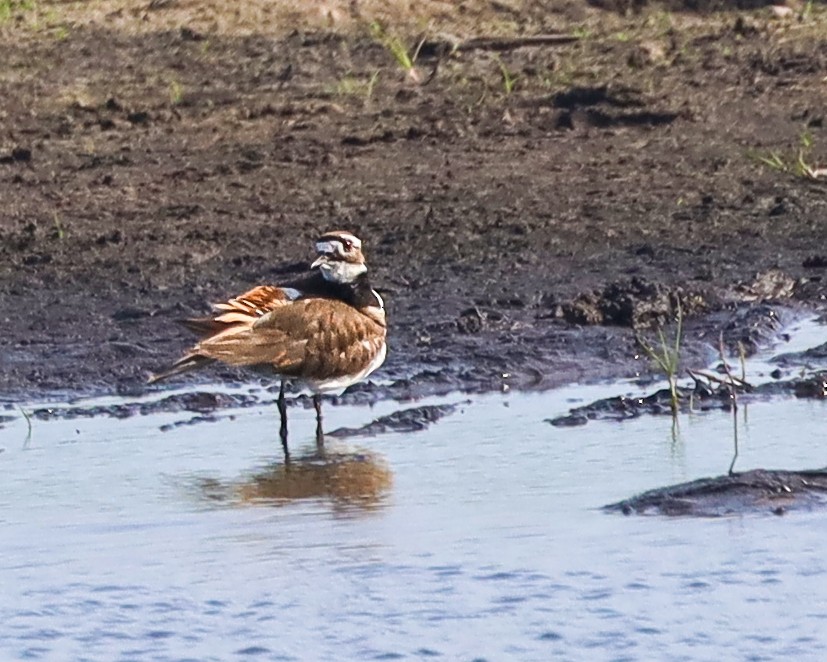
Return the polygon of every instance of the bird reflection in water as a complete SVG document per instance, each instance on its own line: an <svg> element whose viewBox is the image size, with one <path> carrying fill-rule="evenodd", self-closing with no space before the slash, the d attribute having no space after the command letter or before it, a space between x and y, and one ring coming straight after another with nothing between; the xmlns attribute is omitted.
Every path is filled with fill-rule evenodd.
<svg viewBox="0 0 827 662"><path fill-rule="evenodd" d="M330 503L335 512L359 510L366 511L380 508L390 493L393 481L392 473L382 457L368 451L342 448L338 450L329 448L322 456L316 452L304 456L292 457L285 463L274 463L248 477L235 481L203 480L200 485L201 496L211 501L231 505L284 505L303 500L316 500Z"/></svg>

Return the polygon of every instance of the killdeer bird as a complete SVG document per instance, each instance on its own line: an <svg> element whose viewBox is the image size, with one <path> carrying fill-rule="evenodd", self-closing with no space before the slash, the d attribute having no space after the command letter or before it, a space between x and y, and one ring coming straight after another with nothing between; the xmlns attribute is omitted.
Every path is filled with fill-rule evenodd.
<svg viewBox="0 0 827 662"><path fill-rule="evenodd" d="M371 288L360 240L350 232L336 231L326 233L317 240L315 246L318 256L311 266L313 273L303 279L279 286L267 285L258 286L224 303L214 304L215 316L184 320L181 324L201 335L201 340L167 369L151 376L149 384L217 362L230 365L249 367L259 372L281 378L278 406L281 421L280 434L285 456L289 458L287 443L287 417L284 393L286 380L296 380L311 389L317 420L316 437L320 451L323 444L321 394L339 392L364 379L384 362L386 355L386 321L383 299Z"/></svg>

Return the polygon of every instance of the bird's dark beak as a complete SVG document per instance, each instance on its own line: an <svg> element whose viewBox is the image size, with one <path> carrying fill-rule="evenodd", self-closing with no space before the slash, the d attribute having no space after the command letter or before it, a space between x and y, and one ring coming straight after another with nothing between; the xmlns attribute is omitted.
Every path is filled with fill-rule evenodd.
<svg viewBox="0 0 827 662"><path fill-rule="evenodd" d="M327 263L330 260L326 254L321 254L311 265L311 270L319 267L323 264Z"/></svg>

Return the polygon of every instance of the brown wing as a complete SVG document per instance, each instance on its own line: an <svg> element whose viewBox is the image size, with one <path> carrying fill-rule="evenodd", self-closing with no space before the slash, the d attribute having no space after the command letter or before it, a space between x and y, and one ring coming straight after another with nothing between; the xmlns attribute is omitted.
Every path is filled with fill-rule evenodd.
<svg viewBox="0 0 827 662"><path fill-rule="evenodd" d="M265 285L256 287L224 303L214 304L213 308L221 314L215 316L178 320L181 324L202 337L203 344L212 340L217 347L231 346L234 338L242 339L238 346L244 346L243 339L248 335L251 326L269 312L291 301L287 293L280 287ZM200 342L168 368L150 376L149 384L177 375L201 368L214 362L215 358L202 351ZM227 358L222 358L225 362L237 365L249 365L249 363L234 361Z"/></svg>
<svg viewBox="0 0 827 662"><path fill-rule="evenodd" d="M224 303L214 304L215 310L238 312L257 317L263 315L286 302L290 301L289 295L281 288L275 286L263 285L254 288Z"/></svg>
<svg viewBox="0 0 827 662"><path fill-rule="evenodd" d="M341 301L326 299L305 299L291 302L287 305L280 305L250 324L232 326L224 331L199 343L194 351L203 356L237 366L270 365L281 375L322 379L355 373L370 363L384 344L385 328L374 320Z"/></svg>
<svg viewBox="0 0 827 662"><path fill-rule="evenodd" d="M254 324L256 330L274 327L287 331L291 337L303 339L304 357L298 372L286 373L297 376L319 380L357 373L367 366L383 347L386 334L386 327L359 310L339 300L309 299L273 311Z"/></svg>
<svg viewBox="0 0 827 662"><path fill-rule="evenodd" d="M220 313L214 316L181 320L181 324L192 331L204 337L223 332L229 325L238 324L249 324L280 305L290 302L290 298L282 288L274 286L262 285L248 291L223 303L213 304L213 308Z"/></svg>

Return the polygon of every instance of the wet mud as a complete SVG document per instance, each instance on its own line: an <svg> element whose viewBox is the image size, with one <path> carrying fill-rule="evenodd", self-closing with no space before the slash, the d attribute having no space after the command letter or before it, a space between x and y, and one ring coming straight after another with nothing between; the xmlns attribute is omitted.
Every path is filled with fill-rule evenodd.
<svg viewBox="0 0 827 662"><path fill-rule="evenodd" d="M272 407L273 421L277 421L276 399L268 394L261 395L254 393L221 393L202 391L171 395L152 401L129 401L117 404L84 406L80 404L56 405L34 409L27 415L36 420L71 420L102 417L120 419L157 414L181 413L184 417L179 420L158 426L160 431L165 432L181 427L234 418L235 414L226 412L230 410L258 407ZM456 412L464 403L428 405L402 409L378 418L363 426L356 428L339 427L327 432L325 436L340 439L374 436L390 432L403 432L410 433L424 430L441 419ZM308 409L313 406L311 397L304 394L286 399L288 407L303 407ZM345 404L355 404L354 398L346 397L330 398L330 404L334 407ZM361 404L369 404L378 399L388 399L394 391L392 385L385 394L366 402L364 398L355 401ZM14 420L13 416L0 416L0 427L6 422Z"/></svg>
<svg viewBox="0 0 827 662"><path fill-rule="evenodd" d="M669 15L654 10L625 16L572 2L512 8L481 10L445 32L462 36L448 49L433 34L416 60L425 84L413 85L384 46L363 29L309 28L213 31L171 3L151 13L114 12L94 22L61 20L62 2L38 22L19 15L0 31L4 68L0 81L0 115L7 130L0 139L0 395L7 403L98 394L141 395L146 376L180 352L191 339L174 323L257 283L277 282L307 268L314 236L330 227L346 227L362 236L372 271L390 312L390 355L377 380L391 386L364 385L345 395L354 402L445 393L545 388L572 382L628 376L641 370L636 335L674 320L678 304L686 317L685 353L700 360L722 330L727 343L757 343L736 316L767 301L813 309L827 296L824 181L769 167L760 158L773 153L794 161L807 134L806 162L817 165L827 158L822 87L827 41L818 2L808 19L789 24L761 11ZM250 383L250 375L218 368L183 383ZM208 418L223 406L195 393L192 400L166 404ZM490 42L472 28L521 37L557 32L577 39Z"/></svg>
<svg viewBox="0 0 827 662"><path fill-rule="evenodd" d="M369 436L374 436L390 432L403 432L408 433L420 431L425 429L442 418L455 412L461 406L458 404L423 406L400 410L386 416L381 417L359 428L339 428L326 435L336 438L345 438Z"/></svg>
<svg viewBox="0 0 827 662"><path fill-rule="evenodd" d="M769 363L778 367L768 372L760 383L752 384L739 376L749 358L775 342L789 341L790 336L783 330L800 316L803 311L786 306L761 302L752 304L741 304L726 312L720 310L705 317L701 323L689 320L696 340L705 340L705 354L689 351L680 343L679 361L675 377L677 381L675 411L671 389L663 388L642 397L613 396L571 409L568 414L545 420L555 427L579 426L595 420L619 421L644 415L672 415L679 413L733 409L734 403L764 400L784 396L821 399L827 396L827 353L823 344L797 352L783 352L769 359ZM647 362L653 363L643 346L658 353L665 351L660 343L665 339L669 351L674 351L676 328L673 324L670 335L655 338L643 331L637 335L641 357ZM721 359L722 351L726 357L726 365ZM680 385L688 380L692 382L690 386ZM648 378L642 377L640 381L645 384ZM815 324L824 324L821 317Z"/></svg>
<svg viewBox="0 0 827 662"><path fill-rule="evenodd" d="M823 508L827 503L827 468L809 471L789 471L757 470L712 478L705 478L682 484L651 490L627 500L605 506L604 511L626 514L678 516L676 517L720 517L752 513L782 515L790 511Z"/></svg>
<svg viewBox="0 0 827 662"><path fill-rule="evenodd" d="M827 368L827 342L818 346L799 352L785 353L773 358L773 362L783 367L800 367L811 370Z"/></svg>
<svg viewBox="0 0 827 662"><path fill-rule="evenodd" d="M769 400L776 397L789 396L818 399L827 398L827 371L818 372L798 378L766 382L755 386L738 381L736 376L734 383L724 374L704 371L693 373L695 383L692 389L678 388L678 413L716 411L731 411L734 405ZM661 389L645 397L634 397L616 396L599 400L584 406L572 409L569 413L546 421L556 427L571 427L584 425L591 421L621 421L647 415L673 415L671 392L667 389Z"/></svg>

